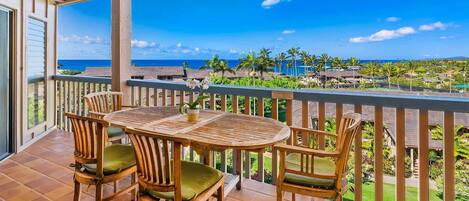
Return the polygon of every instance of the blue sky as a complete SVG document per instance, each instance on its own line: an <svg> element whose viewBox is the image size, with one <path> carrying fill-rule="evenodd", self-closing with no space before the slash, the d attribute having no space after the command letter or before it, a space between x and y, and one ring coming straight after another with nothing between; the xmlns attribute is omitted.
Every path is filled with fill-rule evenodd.
<svg viewBox="0 0 469 201"><path fill-rule="evenodd" d="M205 59L215 54L233 60L250 51L256 51L262 47L271 48L275 54L291 47L298 47L318 56L323 53L344 58L354 56L360 59L421 59L460 56L469 56L469 0L395 0L391 1L361 0L331 0L325 1L303 0L175 0L133 0L132 9L132 59ZM61 7L59 13L59 59L110 59L110 0L89 0L85 2Z"/></svg>

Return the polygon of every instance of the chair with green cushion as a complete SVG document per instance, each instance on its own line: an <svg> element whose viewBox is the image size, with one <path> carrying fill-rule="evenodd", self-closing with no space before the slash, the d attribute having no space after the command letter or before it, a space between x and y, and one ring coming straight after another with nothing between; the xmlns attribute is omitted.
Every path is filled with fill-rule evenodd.
<svg viewBox="0 0 469 201"><path fill-rule="evenodd" d="M279 151L280 157L280 162L279 173L276 186L277 188L277 200L283 200L283 191L291 192L294 199L296 193L314 197L338 200L342 200L342 196L346 191L347 182L346 178L347 162L352 142L359 130L361 122L361 115L356 113L348 113L343 116L338 127L338 134L333 134L322 131L292 127L291 143L285 144L278 144L274 146ZM329 138L328 145L335 145L335 147L328 148L327 151L319 149L324 146L323 142L326 137Z"/></svg>
<svg viewBox="0 0 469 201"><path fill-rule="evenodd" d="M183 145L187 146L189 142L183 139L160 135L157 133L151 133L144 131L128 128L126 131L133 145L137 161L137 171L139 187L139 200L158 200L162 199L179 201L184 200L208 200L213 196L220 200L224 200L224 178L222 173L211 167L198 163L190 162L181 160L181 150Z"/></svg>
<svg viewBox="0 0 469 201"><path fill-rule="evenodd" d="M115 182L121 179L131 176L131 185L117 192L117 189L114 189L114 194L104 199L112 199L123 194L130 192L136 196L136 190L138 186L135 175L137 170L136 165L135 154L132 147L129 145L116 144L105 147L106 130L108 129L109 123L99 119L84 117L69 113L65 114L71 122L74 139L74 145L75 149L74 154L75 163L74 182L74 200L80 200L81 188L81 184L90 185L96 185L96 200L103 200L103 185L107 183Z"/></svg>
<svg viewBox="0 0 469 201"><path fill-rule="evenodd" d="M101 119L107 114L113 112L122 110L124 108L133 106L127 106L123 105L123 94L120 92L105 92L101 92L91 93L85 96L84 97L85 102L89 112L90 116L96 118ZM107 141L114 142L122 142L122 138L126 137L124 130L120 128L113 127L109 127L107 131L108 135L106 136L108 137Z"/></svg>

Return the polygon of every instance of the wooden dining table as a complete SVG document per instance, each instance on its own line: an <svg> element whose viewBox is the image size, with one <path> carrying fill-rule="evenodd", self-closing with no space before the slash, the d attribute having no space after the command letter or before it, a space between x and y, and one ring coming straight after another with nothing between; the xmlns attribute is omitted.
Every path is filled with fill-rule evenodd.
<svg viewBox="0 0 469 201"><path fill-rule="evenodd" d="M189 143L190 147L194 149L197 153L203 156L205 165L213 164L211 151L223 151L227 149L233 149L236 155L236 176L230 175L226 175L225 180L225 189L226 195L236 186L237 190L241 189L242 179L242 159L241 150L257 152L264 152L265 148L286 140L290 135L290 130L288 126L281 122L270 118L208 110L200 110L199 122L188 122L186 115L180 114L177 107L143 107L119 111L111 113L105 116L104 120L110 122L111 126L123 128L133 128L179 138L185 138Z"/></svg>

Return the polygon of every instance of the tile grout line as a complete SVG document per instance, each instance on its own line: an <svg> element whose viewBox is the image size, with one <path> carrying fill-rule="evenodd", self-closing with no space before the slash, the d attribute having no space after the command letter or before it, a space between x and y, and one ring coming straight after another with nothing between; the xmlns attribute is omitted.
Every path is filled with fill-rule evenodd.
<svg viewBox="0 0 469 201"><path fill-rule="evenodd" d="M0 174L6 177L16 183L38 194L39 196L51 201L52 201L52 200L43 194L38 191L27 186L26 185L19 182L7 175L1 172L0 173Z"/></svg>
<svg viewBox="0 0 469 201"><path fill-rule="evenodd" d="M59 183L65 186L65 187L70 189L73 190L74 188L73 186L69 186L68 184L57 179L49 176L30 167L29 167L17 162L18 161L11 160L12 162L21 166L27 168L32 171L46 177ZM89 196L93 197L92 195L82 190L82 193L87 194ZM46 160L46 159L41 158L41 159ZM27 187L26 184L25 186ZM57 165L56 163L55 165ZM61 165L60 167L62 167ZM32 189L31 187L30 189ZM72 172L73 174L73 171Z"/></svg>

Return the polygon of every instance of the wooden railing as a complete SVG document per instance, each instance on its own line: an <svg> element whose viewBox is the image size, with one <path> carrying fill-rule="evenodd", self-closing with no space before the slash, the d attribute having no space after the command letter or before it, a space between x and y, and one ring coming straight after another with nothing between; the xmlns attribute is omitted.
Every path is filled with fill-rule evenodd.
<svg viewBox="0 0 469 201"><path fill-rule="evenodd" d="M312 127L312 119L317 120L317 128L323 131L326 127L326 116L331 114L326 105L335 105L332 113L338 121L344 112L354 111L372 117L374 124L374 163L375 201L383 200L383 150L384 128L389 125L384 124L384 116L395 118L396 153L395 190L396 200L405 200L406 185L405 178L405 166L406 146L405 141L406 109L418 110L418 128L419 196L419 200L429 200L429 165L422 164L429 164L429 111L440 111L444 113L443 123L444 127L444 200L454 200L455 194L454 137L455 113L467 113L469 109L469 100L465 98L437 97L406 95L388 95L353 92L314 90L295 90L259 88L213 85L205 92L210 95L210 99L204 104L206 109L265 116L284 121L288 126L298 122L301 127ZM199 94L186 87L185 83L139 80L129 80L128 85L131 89L131 103L140 106L175 106L183 102L194 100ZM277 151L269 148L266 152L237 154L230 150L219 153L214 153L214 165L218 163L221 171L227 172L230 167L237 167L233 164L244 160L244 176L266 183L265 170L271 169L273 184L277 175ZM90 87L84 90L74 86L108 85L111 80L102 78L86 78L66 76L55 76L58 88L58 123L60 128L69 128L63 120L63 111L77 111L83 115L83 105L73 105L81 102L81 95L91 92ZM360 133L356 138L354 144L354 160L359 162L354 163L354 188L355 200L362 200L362 137ZM256 172L251 172L251 157L257 157L258 164ZM190 149L187 158L194 161L199 157ZM266 160L271 160L271 167L266 167ZM316 116L311 117L311 112L314 108ZM385 113L390 107L394 113ZM270 109L265 107L271 105Z"/></svg>
<svg viewBox="0 0 469 201"><path fill-rule="evenodd" d="M110 91L111 87L111 79L109 78L88 77L80 76L75 76L55 75L54 78L56 81L56 87L57 91L56 96L56 123L58 128L68 131L71 131L70 121L67 120L64 114L67 112L72 112L81 115L86 116L88 115L85 103L83 97L89 93L105 91Z"/></svg>

